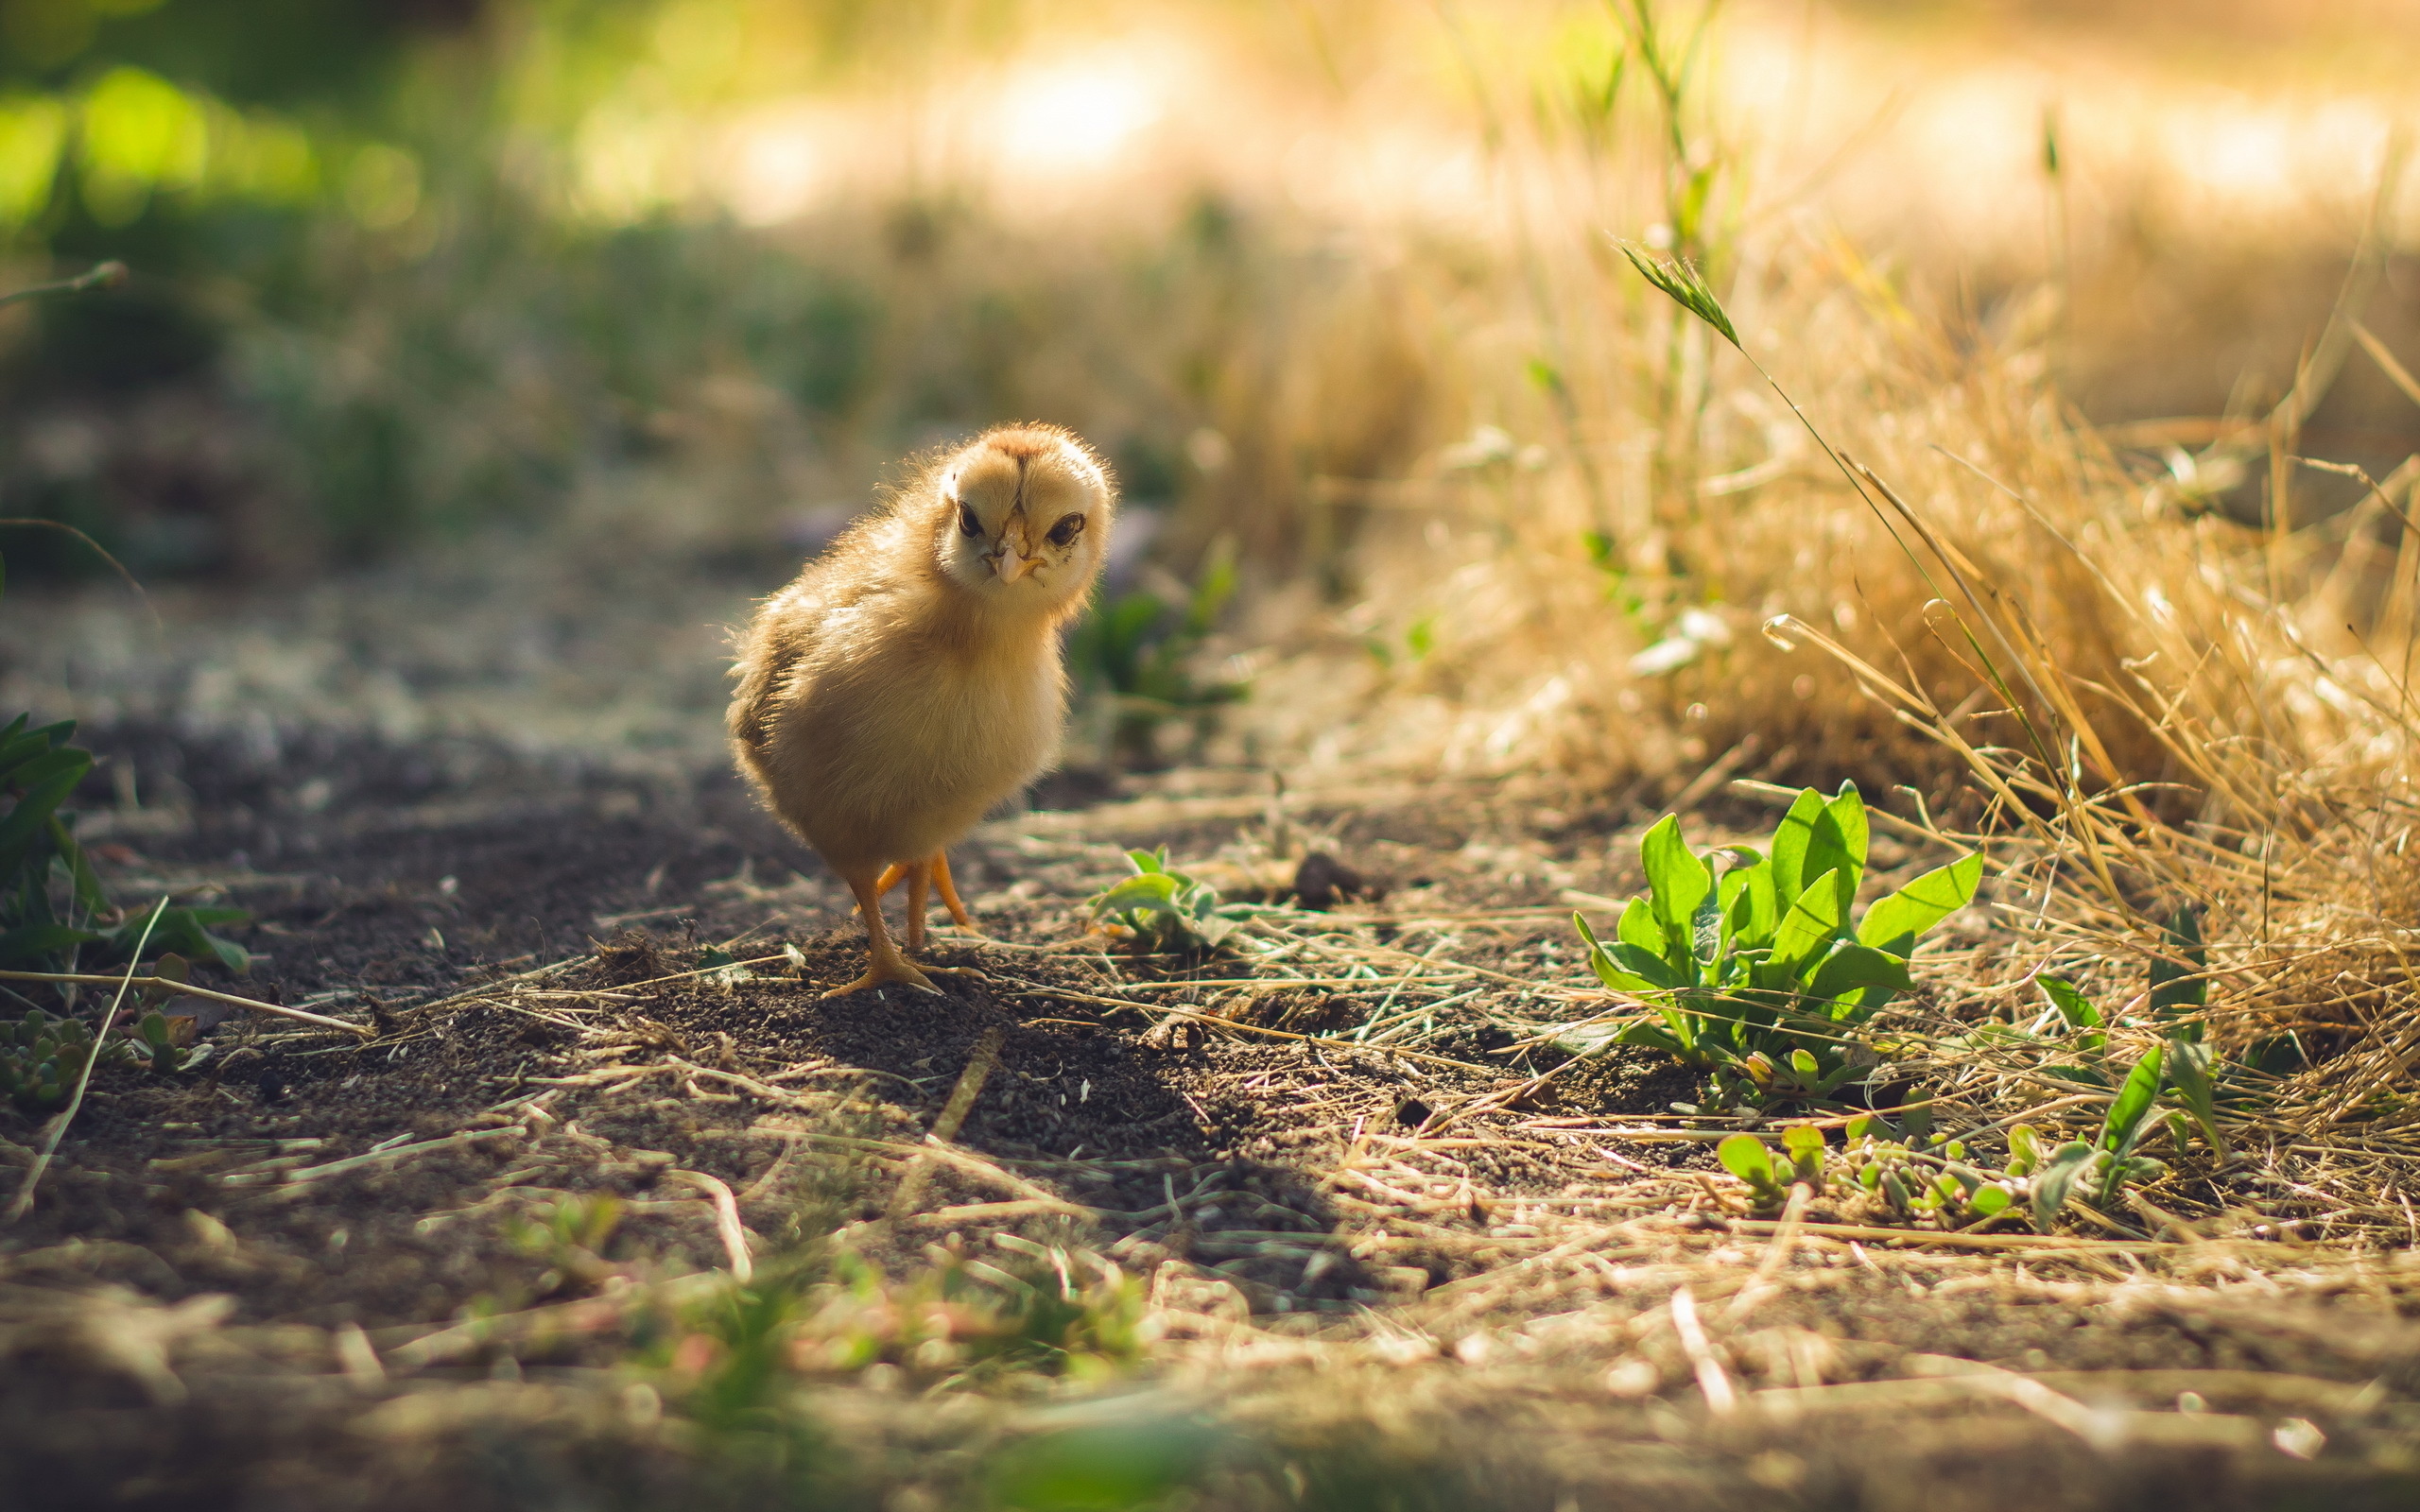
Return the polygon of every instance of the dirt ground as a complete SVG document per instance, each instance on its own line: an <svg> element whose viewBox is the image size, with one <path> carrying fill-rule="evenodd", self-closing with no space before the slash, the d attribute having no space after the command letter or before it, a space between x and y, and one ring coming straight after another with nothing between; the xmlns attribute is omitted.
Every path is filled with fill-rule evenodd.
<svg viewBox="0 0 2420 1512"><path fill-rule="evenodd" d="M2394 1507L2420 1504L2420 1266L2280 1239L2274 1212L2204 1181L2194 1226L2111 1239L1893 1235L1815 1211L1804 1230L1748 1216L1672 1105L1696 1080L1646 1054L1576 1065L1529 1041L1534 1026L1586 1011L1569 900L1628 893L1633 815L1474 784L1287 795L1253 772L1056 780L955 858L984 937L936 928L944 991L822 997L861 961L841 890L719 771L679 780L523 757L479 740L390 743L361 733L247 740L130 723L85 732L103 756L83 831L119 897L225 898L253 911L251 993L362 1023L365 1038L237 1014L207 1027L192 1071L105 1075L0 1255L0 1480L23 1506L667 1506L761 1497L763 1490L647 1406L645 1312L616 1303L797 1245L838 1246L892 1279L987 1253L1084 1254L1140 1288L1145 1346L1117 1372L978 1386L901 1358L807 1375L821 1443L796 1505ZM1156 845L1272 903L1261 955L1136 956L1092 929L1081 901L1124 871L1125 845ZM1178 1466L1161 1480L1057 1482L1030 1467L1070 1444ZM607 1194L619 1220L593 1247L560 1235ZM40 1125L6 1111L0 1151L22 1173ZM1438 1005L1393 1037L1356 1029L1402 1020L1403 993Z"/></svg>

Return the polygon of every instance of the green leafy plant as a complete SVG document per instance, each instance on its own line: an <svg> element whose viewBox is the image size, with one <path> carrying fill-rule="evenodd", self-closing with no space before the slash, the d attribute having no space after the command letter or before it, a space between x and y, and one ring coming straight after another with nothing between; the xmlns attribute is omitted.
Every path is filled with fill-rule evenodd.
<svg viewBox="0 0 2420 1512"><path fill-rule="evenodd" d="M78 948L102 937L72 920L98 916L108 909L107 896L72 833L72 818L60 809L95 765L91 754L69 744L76 726L69 721L29 729L29 717L21 714L0 732L0 790L12 803L0 821L0 969L60 971L71 965Z"/></svg>
<svg viewBox="0 0 2420 1512"><path fill-rule="evenodd" d="M1136 872L1090 900L1095 920L1128 933L1141 947L1153 952L1179 953L1220 947L1253 910L1253 905L1222 903L1215 888L1167 866L1165 849L1153 851L1132 850L1126 854Z"/></svg>
<svg viewBox="0 0 2420 1512"><path fill-rule="evenodd" d="M896 1279L852 1250L816 1246L773 1260L746 1282L733 1280L673 1318L659 1377L688 1414L708 1428L762 1430L796 1420L780 1411L784 1399L811 1377L853 1374L877 1363L900 1366L936 1386L978 1383L1004 1370L1031 1370L1053 1375L1099 1376L1134 1362L1142 1351L1143 1288L1114 1263L1089 1252L997 1233L990 1241L1002 1253L986 1260L951 1242L926 1247L926 1264Z"/></svg>
<svg viewBox="0 0 2420 1512"><path fill-rule="evenodd" d="M1718 1160L1747 1184L1759 1206L1778 1207L1786 1200L1789 1186L1802 1182L1820 1192L1824 1176L1825 1143L1820 1131L1808 1125L1793 1125L1783 1132L1783 1159L1776 1161L1765 1142L1752 1134L1733 1134L1717 1145Z"/></svg>
<svg viewBox="0 0 2420 1512"><path fill-rule="evenodd" d="M10 803L0 818L0 970L71 971L80 950L94 946L104 961L123 961L132 950L148 915L131 918L107 930L89 925L115 911L73 833L73 816L61 807L95 765L91 753L69 743L76 728L72 721L33 728L22 713L0 731L0 792ZM180 907L162 910L150 936L154 944L193 956L209 956L238 974L249 969L249 955L241 947L212 933L213 928L246 922L250 915L234 908Z"/></svg>
<svg viewBox="0 0 2420 1512"><path fill-rule="evenodd" d="M1076 627L1069 639L1068 657L1079 679L1105 700L1110 712L1110 757L1120 765L1146 765L1154 761L1157 732L1167 720L1184 717L1206 718L1213 710L1244 697L1246 686L1237 680L1200 680L1193 671L1200 651L1235 592L1237 582L1232 550L1215 550L1182 607L1174 609L1156 593L1138 590L1099 605Z"/></svg>
<svg viewBox="0 0 2420 1512"><path fill-rule="evenodd" d="M1746 1185L1752 1207L1767 1213L1784 1206L1792 1184L1806 1184L1811 1194L1865 1221L1944 1229L1976 1226L2015 1211L2027 1214L2037 1230L2048 1233L2071 1200L2107 1211L2118 1203L2127 1186L2157 1180L2168 1172L2166 1163L2136 1153L2144 1137L2164 1125L2155 1115L2163 1076L2163 1053L2155 1046L2135 1061L2093 1137L2047 1148L2042 1131L2022 1123L2008 1131L2008 1155L1996 1170L1960 1139L1932 1132L1929 1104L1907 1108L1897 1128L1877 1114L1850 1119L1841 1146L1828 1149L1819 1129L1805 1124L1783 1129L1778 1157L1765 1138L1746 1133L1730 1135L1716 1147L1720 1163ZM2171 1120L2167 1125L2180 1142L2185 1137Z"/></svg>
<svg viewBox="0 0 2420 1512"><path fill-rule="evenodd" d="M1945 1048L2015 1048L2038 1055L2041 1074L2118 1095L2111 1112L2132 1106L2128 1094L2148 1075L2152 1097L2172 1100L2177 1145L2182 1148L2195 1132L2222 1163L2230 1155L2219 1115L2221 1099L2256 1095L2256 1071L2222 1060L2206 1041L2197 1012L2206 1005L2206 953L2194 914L2179 909L2165 929L2164 954L2152 959L2146 1006L2147 1022L2121 1019L2116 1026L2161 1030L2165 1041L2129 1067L2114 1063L2108 1054L2111 1022L2078 987L2062 977L2043 973L2034 980L2051 1005L2032 1025L1987 1024L1947 1042ZM2119 1136L2129 1148L2141 1132L2131 1125ZM2115 1150L2107 1135L2097 1148Z"/></svg>
<svg viewBox="0 0 2420 1512"><path fill-rule="evenodd" d="M1599 940L1582 915L1573 915L1594 971L1607 988L1652 1007L1646 1017L1574 1026L1555 1041L1568 1053L1595 1056L1618 1043L1654 1047L1716 1074L1719 1092L1749 1099L1826 1097L1873 1062L1855 1034L1894 994L1911 988L1907 963L1920 936L1972 900L1981 878L1981 857L1974 852L1922 875L1852 918L1868 854L1869 819L1853 782L1827 800L1813 789L1803 790L1777 829L1767 854L1744 847L1692 852L1672 815L1647 832L1639 851L1651 891L1627 904L1612 941Z"/></svg>
<svg viewBox="0 0 2420 1512"><path fill-rule="evenodd" d="M1996 1172L1970 1159L1962 1142L1931 1136L1927 1119L1912 1116L1898 1132L1870 1114L1851 1121L1841 1148L1829 1149L1820 1129L1805 1124L1784 1129L1779 1159L1765 1141L1754 1134L1733 1134L1717 1145L1717 1156L1724 1167L1747 1185L1753 1205L1765 1211L1782 1208L1792 1185L1806 1185L1811 1196L1856 1209L1861 1218L1942 1229L1977 1225L2011 1211L2025 1184L2010 1171Z"/></svg>
<svg viewBox="0 0 2420 1512"><path fill-rule="evenodd" d="M47 1114L64 1107L95 1047L92 1031L80 1021L31 1009L17 1022L0 1030L0 1091L27 1113ZM130 1062L132 1051L125 1040L114 1037L99 1052L99 1067Z"/></svg>
<svg viewBox="0 0 2420 1512"><path fill-rule="evenodd" d="M2106 1208L2116 1202L2127 1182L2155 1180L2168 1170L2163 1162L2134 1154L2144 1135L2160 1125L2152 1117L2162 1085L2162 1050L2153 1046L2135 1062L2108 1109L2097 1138L2093 1142L2072 1141L2042 1158L2031 1178L2031 1201L2036 1228L2045 1231L2080 1185L2093 1188L2095 1206ZM2026 1144L2032 1145L2037 1136L2028 1127Z"/></svg>

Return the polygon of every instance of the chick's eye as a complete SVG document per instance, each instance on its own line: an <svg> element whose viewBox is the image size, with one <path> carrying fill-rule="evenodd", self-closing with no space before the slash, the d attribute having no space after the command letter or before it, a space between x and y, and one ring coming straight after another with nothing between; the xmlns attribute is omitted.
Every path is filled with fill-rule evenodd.
<svg viewBox="0 0 2420 1512"><path fill-rule="evenodd" d="M1048 533L1048 539L1052 543L1063 546L1068 544L1082 529L1085 518L1080 514L1071 513L1062 518Z"/></svg>
<svg viewBox="0 0 2420 1512"><path fill-rule="evenodd" d="M963 534L969 537L975 537L981 533L980 523L972 507L961 503L959 513L959 525Z"/></svg>

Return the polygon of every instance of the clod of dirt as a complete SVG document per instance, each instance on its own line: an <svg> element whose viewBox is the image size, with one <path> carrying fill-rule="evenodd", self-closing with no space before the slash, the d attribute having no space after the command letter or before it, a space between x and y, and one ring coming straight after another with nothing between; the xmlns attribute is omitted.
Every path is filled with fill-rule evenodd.
<svg viewBox="0 0 2420 1512"><path fill-rule="evenodd" d="M1372 895L1368 884L1360 874L1327 853L1314 850L1305 855L1296 868L1290 889L1299 904L1306 909L1326 910L1339 902Z"/></svg>

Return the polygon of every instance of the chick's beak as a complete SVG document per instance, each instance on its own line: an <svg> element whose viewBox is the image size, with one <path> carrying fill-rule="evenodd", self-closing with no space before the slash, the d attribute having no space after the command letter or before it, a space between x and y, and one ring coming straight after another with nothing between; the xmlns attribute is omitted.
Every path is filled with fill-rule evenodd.
<svg viewBox="0 0 2420 1512"><path fill-rule="evenodd" d="M1003 539L991 558L995 574L1003 583L1013 583L1032 573L1041 563L1039 558L1022 556L1014 546Z"/></svg>

